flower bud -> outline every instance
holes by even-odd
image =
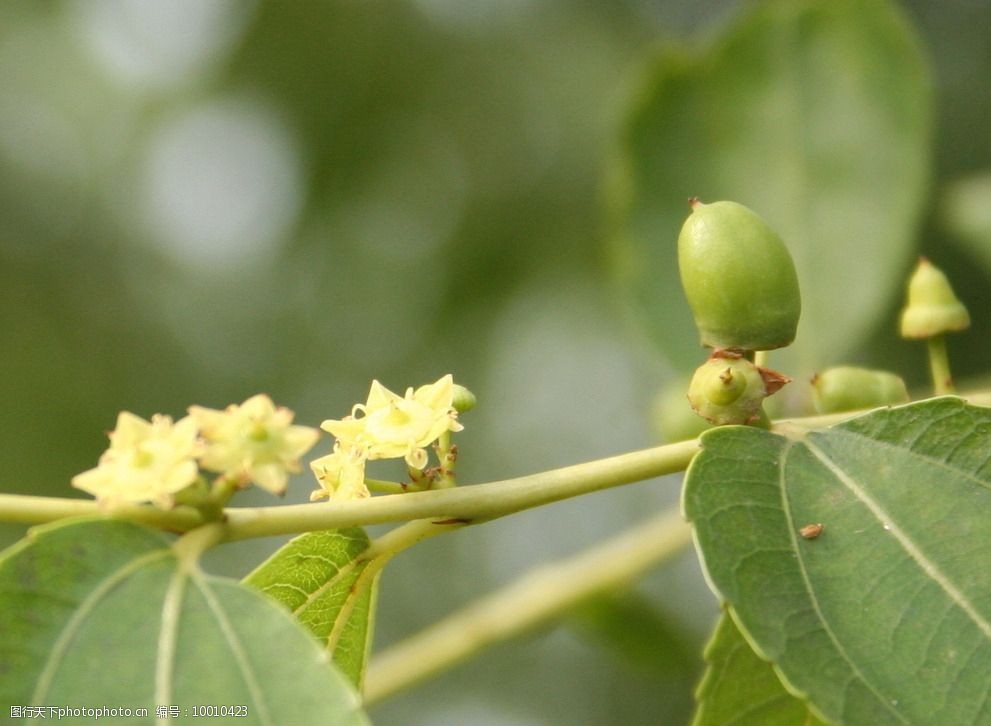
[[[474,408],[477,402],[476,396],[467,388],[458,384],[454,384],[453,389],[452,406],[459,414],[464,413]]]
[[[791,256],[781,239],[758,215],[738,203],[726,201],[704,204],[693,198],[692,212],[682,227],[678,241],[679,268],[683,287],[700,333],[702,344],[716,349],[767,350],[789,345],[795,337],[801,306],[797,275]]]
[[[944,333],[963,330],[969,327],[970,321],[968,311],[956,296],[945,274],[922,256],[909,282],[907,302],[903,309],[900,324],[900,333],[903,338],[913,339],[933,337]]]
[[[822,414],[839,412],[905,403],[909,402],[909,395],[904,381],[896,374],[886,371],[844,366],[829,369],[815,376],[812,380],[814,405],[817,411]]]
[[[717,353],[697,369],[689,386],[688,397],[692,406],[699,415],[717,425],[752,423],[759,419],[763,400],[790,380],[786,377],[773,371],[760,368],[744,358]]]

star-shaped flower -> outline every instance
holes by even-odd
[[[434,383],[416,389],[408,388],[402,397],[389,390],[377,381],[373,381],[366,403],[354,405],[352,415],[340,420],[327,420],[320,426],[348,447],[366,450],[368,459],[405,457],[408,465],[422,469],[427,463],[426,447],[447,431],[459,431],[463,428],[457,421],[457,413],[452,404],[454,389],[452,376],[448,374]]]
[[[239,405],[233,404],[222,411],[196,406],[190,407],[189,412],[196,421],[206,442],[206,449],[200,460],[201,466],[208,470],[218,472],[244,483],[252,481],[272,493],[281,494],[286,490],[289,472],[300,471],[299,458],[315,444],[320,433],[314,428],[291,424],[294,414],[288,408],[276,407],[268,395],[260,394],[250,398]]]
[[[311,501],[327,498],[337,500],[344,500],[370,497],[370,493],[364,482],[364,475],[367,452],[360,448],[343,447],[339,442],[332,453],[311,462],[310,466],[322,488],[311,493]]]
[[[150,501],[163,508],[172,507],[174,500],[173,495],[191,484],[197,478],[197,466],[194,459],[200,451],[196,421],[188,416],[174,423],[169,416],[155,415],[150,422],[128,412],[120,412],[115,429],[109,434],[110,446],[100,458],[98,466],[73,477],[71,485],[96,496],[101,507],[114,508],[126,503],[137,503]]]

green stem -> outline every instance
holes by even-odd
[[[230,507],[225,510],[229,540],[392,522],[426,519],[437,521],[477,522],[591,492],[684,470],[698,450],[698,440],[689,440],[507,480],[469,486],[320,504],[286,505],[254,508]],[[72,516],[96,515],[102,512],[95,502],[19,495],[0,494],[0,522],[41,523]],[[186,531],[204,523],[203,515],[189,506],[165,511],[148,506],[122,508],[113,512],[113,517],[137,521],[171,531]]]
[[[437,488],[443,489],[453,487],[457,485],[454,467],[456,458],[450,442],[450,431],[444,431],[437,440],[437,453],[439,465],[439,479],[437,483]]]
[[[197,507],[202,513],[205,519],[209,521],[220,520],[224,517],[224,509],[231,498],[238,490],[238,482],[225,476],[221,476],[214,483],[205,499]]]
[[[71,517],[81,517],[108,514],[111,518],[136,522],[168,531],[184,532],[202,525],[207,521],[199,510],[191,506],[183,505],[170,510],[164,510],[149,506],[132,505],[118,508],[109,513],[99,508],[95,501],[78,499],[7,494],[0,494],[0,521],[27,524],[39,524]]]
[[[951,372],[946,344],[945,335],[941,334],[928,338],[928,354],[933,385],[935,395],[947,395],[955,393],[955,388]]]
[[[689,440],[508,480],[442,490],[415,492],[350,501],[251,508],[229,507],[225,510],[230,540],[417,519],[482,521],[587,493],[684,470],[698,450],[698,440]],[[38,524],[66,518],[107,514],[92,500],[0,494],[0,521],[28,524]],[[137,522],[168,531],[185,532],[207,523],[203,514],[193,507],[183,505],[167,511],[143,505],[122,507],[108,514],[114,518]],[[802,432],[835,424],[865,412],[857,411],[776,421],[771,430],[787,435],[798,435]],[[991,390],[966,395],[965,399],[974,405],[991,406]]]
[[[607,541],[568,559],[535,569],[507,587],[490,594],[374,658],[367,673],[364,692],[365,705],[371,704],[415,683],[461,662],[489,645],[519,634],[554,618],[592,595],[625,586],[641,574],[678,552],[690,543],[690,527],[676,510],[670,510]]]
[[[351,592],[345,603],[344,608],[335,618],[335,624],[327,640],[327,648],[332,652],[336,647],[346,627],[354,607],[366,589],[372,587],[378,576],[388,562],[396,555],[423,540],[464,526],[461,522],[438,524],[423,519],[406,523],[373,540],[368,547],[359,557],[359,561],[365,563],[355,581],[351,586]]]
[[[411,466],[407,466],[407,471],[410,477],[412,488],[418,491],[422,491],[431,489],[433,485],[433,480],[422,471]]]
[[[365,483],[368,489],[373,492],[388,494],[402,494],[408,491],[416,491],[422,489],[414,484],[404,484],[396,482],[366,478]]]
[[[474,522],[495,518],[533,507],[608,488],[684,470],[698,450],[698,442],[693,440],[630,453],[513,479],[470,486],[315,505],[310,504],[257,508],[231,508],[227,510],[229,540],[416,519]]]
[[[362,555],[362,559],[387,561],[397,554],[419,542],[441,533],[463,527],[467,523],[458,521],[454,522],[437,523],[431,520],[415,520],[401,525],[374,539]]]
[[[240,488],[244,488],[246,481],[243,486],[237,480],[224,476],[220,476],[214,483],[208,498],[221,509],[227,504],[232,497]]]
[[[218,522],[213,522],[187,532],[178,539],[172,546],[183,568],[187,570],[192,569],[198,562],[201,555],[206,551],[224,539],[225,525]]]

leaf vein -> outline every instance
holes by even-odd
[[[327,636],[326,647],[329,652],[334,653],[339,643],[349,619],[358,601],[364,594],[364,581],[370,572],[373,580],[379,571],[370,567],[364,567],[349,590],[339,610],[333,620],[331,629]]]
[[[54,642],[48,658],[39,675],[37,684],[31,698],[31,704],[39,705],[46,695],[51,685],[57,668],[72,641],[77,634],[83,623],[95,609],[101,599],[123,580],[135,571],[148,564],[171,555],[171,550],[164,548],[137,557],[106,576],[90,593],[80,604]]]
[[[851,671],[878,700],[883,707],[903,723],[909,723],[905,718],[891,707],[889,699],[885,698],[865,676],[847,652],[830,625],[821,608],[809,575],[803,555],[803,550],[799,545],[796,534],[796,527],[787,495],[786,462],[789,454],[795,446],[795,442],[789,441],[781,454],[779,469],[779,478],[783,513],[786,519],[788,532],[796,555],[796,562],[811,604],[827,635],[834,646],[838,655],[845,661]]]
[[[276,582],[261,588],[262,592],[269,593],[272,591],[283,589],[295,592],[297,592],[302,595],[304,599],[310,594],[303,588],[291,583],[285,582]]]
[[[163,601],[155,675],[155,705],[169,705],[172,701],[172,683],[182,601],[184,595],[187,573],[180,566],[171,578]]]
[[[870,497],[856,482],[821,450],[810,441],[806,441],[807,445],[812,452],[848,490],[858,498],[878,520],[884,524],[918,566],[923,570],[978,627],[987,638],[991,640],[991,624],[977,610],[965,595],[919,548],[912,540],[892,519],[877,502]]]
[[[351,573],[354,569],[360,565],[367,565],[367,560],[363,560],[359,556],[338,569],[334,575],[326,580],[323,584],[313,590],[308,596],[305,601],[293,610],[293,614],[297,615],[312,604],[316,600],[345,576]]]
[[[828,432],[830,437],[838,434],[866,439],[873,446],[883,446],[911,456],[951,472],[984,488],[991,489],[991,482],[981,478],[974,473],[949,464],[933,457],[925,455],[914,450],[894,443],[863,436],[856,432],[845,430],[833,429]],[[816,435],[812,434],[806,440],[810,447],[814,448],[828,458],[828,455],[811,442]],[[991,454],[987,460],[991,462]]]
[[[204,578],[193,573],[192,578],[216,618],[224,637],[231,649],[236,663],[244,678],[251,698],[258,710],[260,721],[266,726],[272,726],[273,722],[269,713],[258,681],[246,652],[243,647],[225,612],[213,594]]]

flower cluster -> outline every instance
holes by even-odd
[[[220,474],[222,479],[241,488],[253,482],[278,495],[285,491],[289,472],[300,471],[299,458],[316,443],[320,433],[314,428],[292,425],[293,413],[286,408],[276,407],[268,396],[256,395],[240,405],[232,405],[222,411],[195,406],[189,408],[189,415],[174,423],[169,416],[155,415],[150,422],[128,412],[119,414],[115,430],[109,434],[110,446],[100,458],[98,466],[74,477],[72,485],[96,496],[101,506],[112,508],[129,503],[152,502],[165,509],[174,505],[176,494],[198,481],[200,468]]]
[[[268,396],[260,394],[250,398],[240,405],[231,405],[222,411],[194,406],[189,409],[190,414],[198,423],[206,448],[200,460],[201,467],[210,471],[218,472],[241,483],[254,482],[270,492],[281,495],[286,489],[289,472],[300,472],[299,458],[315,444],[320,434],[313,428],[291,424],[294,414],[285,407],[276,408]]]
[[[109,435],[110,445],[101,457],[98,466],[74,477],[72,485],[96,496],[102,505],[111,508],[127,503],[151,501],[165,509],[171,506],[174,494],[192,484],[197,476],[196,457],[202,452],[202,444],[198,439],[196,422],[188,416],[175,423],[167,416],[155,414],[150,422],[128,412],[121,412],[118,417],[116,427]]]
[[[368,460],[394,458],[404,458],[412,469],[421,470],[426,466],[428,458],[426,447],[448,432],[461,430],[453,404],[455,386],[451,375],[446,375],[434,383],[416,389],[408,388],[403,396],[393,393],[377,381],[373,381],[366,403],[353,406],[351,415],[339,420],[325,420],[320,427],[337,438],[333,452],[312,462],[311,467],[322,488],[310,495],[312,500],[327,498],[336,500],[369,497],[369,491],[365,484],[364,468]]]
[[[292,424],[294,414],[286,408],[276,407],[268,396],[260,394],[222,410],[191,406],[186,417],[174,422],[169,416],[157,414],[148,421],[128,412],[120,413],[115,430],[109,433],[110,445],[95,467],[72,478],[72,485],[95,496],[102,507],[110,509],[126,504],[149,502],[166,509],[180,501],[198,506],[222,506],[233,491],[253,483],[273,493],[284,494],[290,473],[300,471],[300,458],[317,442],[319,430]],[[458,410],[466,410],[474,404],[474,396],[447,375],[432,384],[408,390],[400,397],[374,380],[366,402],[354,406],[350,415],[340,419],[323,421],[322,428],[336,437],[333,452],[310,463],[321,488],[311,495],[311,500],[327,498],[339,500],[369,497],[364,471],[367,460],[404,458],[413,475],[420,476],[429,461],[426,448],[450,432],[463,429],[457,420]],[[210,492],[200,470],[219,473]],[[452,463],[455,454],[443,444],[441,449]],[[452,471],[441,466],[441,476],[453,477]]]

